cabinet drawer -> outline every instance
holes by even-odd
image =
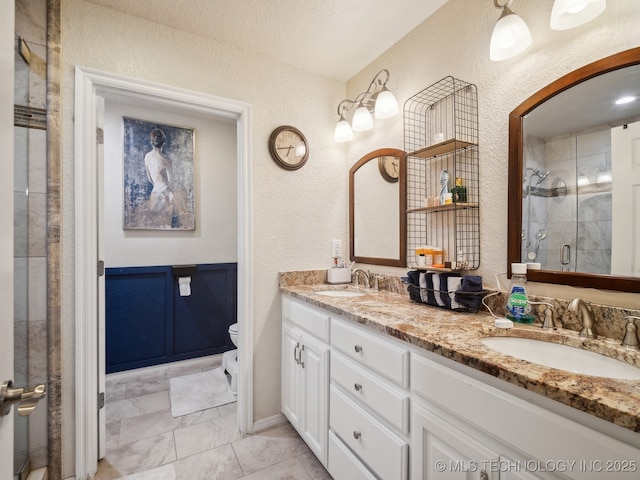
[[[331,345],[349,357],[358,361],[401,385],[408,387],[409,373],[409,353],[407,349],[394,345],[389,341],[364,331],[362,327],[353,326],[343,321],[332,319]]]
[[[330,318],[327,313],[309,307],[286,296],[282,296],[282,314],[285,319],[299,326],[325,342],[329,343],[329,336]]]
[[[408,443],[400,438],[363,410],[353,401],[335,387],[330,386],[330,427],[343,442],[380,478],[387,480],[406,480],[408,473]]]
[[[329,460],[328,471],[334,480],[376,480],[375,476],[363,465],[335,435],[333,432],[329,431],[329,443],[328,452]]]
[[[350,393],[354,399],[366,405],[389,422],[393,426],[408,435],[409,427],[409,395],[396,386],[360,367],[356,363],[337,352],[331,352],[331,377],[334,383]]]

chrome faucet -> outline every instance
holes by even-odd
[[[362,276],[366,283],[365,282],[365,287],[369,289],[370,283],[370,277],[369,272],[366,271],[359,268],[355,268],[354,270],[353,268],[352,274],[354,277],[354,284],[359,287],[359,276]]]
[[[621,344],[629,349],[636,350],[640,350],[640,344],[637,330],[637,326],[635,322],[636,319],[640,319],[640,317],[629,315],[631,316],[625,316],[624,319],[628,319],[625,330],[625,334]]]
[[[574,313],[581,312],[582,328],[579,333],[580,337],[595,338],[595,335],[592,329],[594,322],[594,317],[593,312],[590,306],[590,303],[586,302],[579,298],[575,298],[568,304],[568,310]]]

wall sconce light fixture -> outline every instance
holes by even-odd
[[[384,69],[377,73],[366,91],[360,94],[353,100],[346,99],[340,102],[337,108],[339,119],[334,132],[334,140],[337,142],[346,142],[352,140],[354,131],[359,132],[372,129],[374,124],[372,113],[379,119],[391,118],[399,112],[398,104],[393,94],[385,87],[390,77],[388,70]],[[350,110],[355,108],[351,124],[347,120],[345,116]]]
[[[600,15],[606,9],[606,0],[555,0],[552,10],[550,21],[550,28],[554,30],[564,30],[574,28],[586,23]]]
[[[490,59],[493,61],[500,61],[508,59],[524,51],[532,42],[531,34],[527,25],[520,17],[511,11],[508,7],[511,0],[507,0],[504,4],[500,5],[498,0],[494,0],[494,4],[496,8],[502,8],[502,13],[493,30],[490,45]]]

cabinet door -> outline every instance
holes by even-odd
[[[282,371],[281,376],[281,408],[282,412],[297,430],[300,423],[299,415],[300,409],[300,399],[301,395],[298,386],[299,381],[298,379],[300,368],[298,364],[298,356],[301,345],[301,336],[299,330],[283,322],[282,329],[282,363],[281,367]]]
[[[302,401],[302,410],[300,417],[301,434],[307,444],[324,465],[326,465],[326,459],[328,424],[328,373],[329,349],[328,345],[318,341],[314,337],[303,334],[300,360],[301,377]]]
[[[447,422],[444,417],[434,415],[427,408],[426,404],[414,402],[412,409],[412,480],[498,480],[499,474],[491,465],[498,465],[499,455],[484,446],[481,438],[473,438]]]

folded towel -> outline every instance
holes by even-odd
[[[420,287],[420,296],[423,303],[428,303],[428,273],[424,272],[421,272],[419,277]]]
[[[482,291],[482,277],[475,275],[463,275],[460,291],[467,292],[478,292]]]
[[[444,307],[445,304],[442,298],[441,290],[441,277],[446,274],[433,273],[433,282],[435,301],[438,306]],[[445,291],[446,293],[446,288]]]
[[[477,311],[481,300],[480,295],[465,295],[465,293],[483,292],[482,283],[482,277],[474,275],[464,275],[460,287],[457,291],[455,297],[455,301],[462,307],[467,308],[473,311]]]
[[[409,283],[416,286],[419,286],[419,280],[420,272],[416,270],[413,270],[406,273],[409,280]]]
[[[433,305],[438,305],[436,300],[436,296],[435,292],[437,283],[435,283],[434,275],[438,275],[431,272],[427,273],[427,286],[428,304]]]
[[[456,300],[456,296],[455,292],[459,289],[462,281],[462,277],[457,276],[453,277],[448,277],[448,288],[450,300],[450,309],[456,310],[462,307]]]

